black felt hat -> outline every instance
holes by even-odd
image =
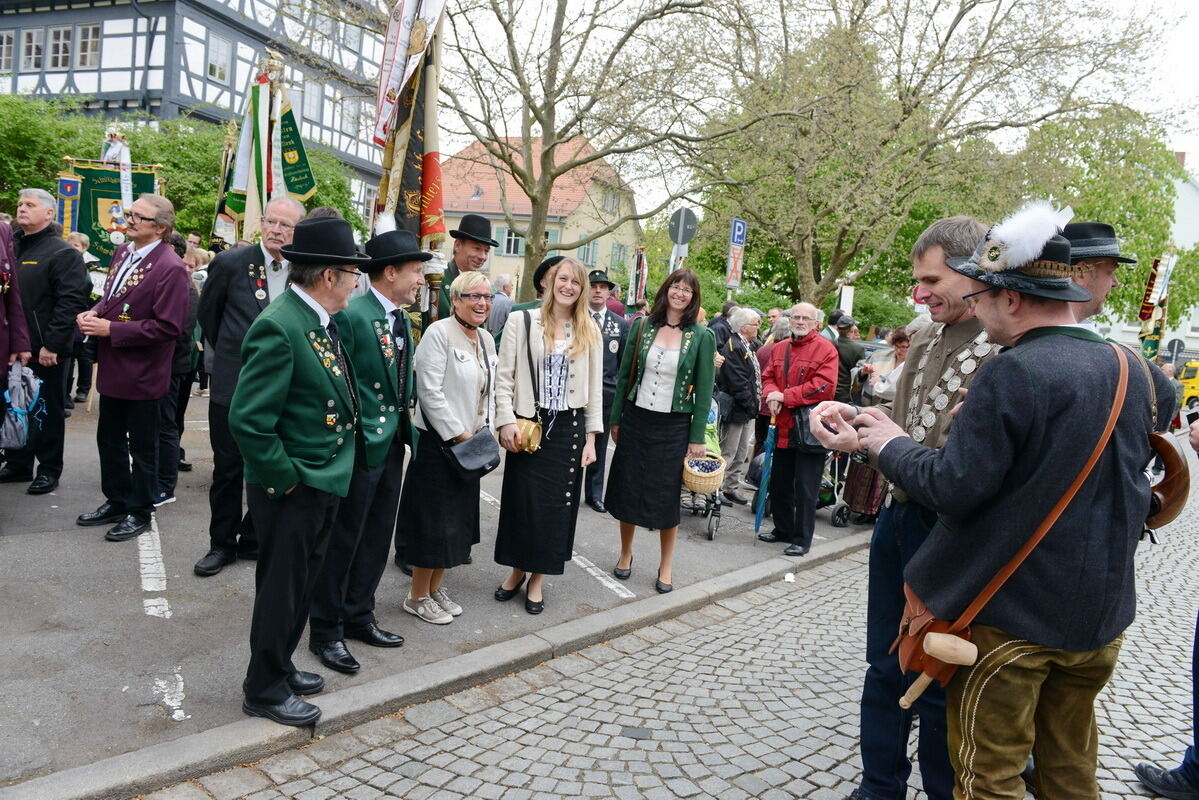
[[[558,255],[546,258],[540,263],[534,272],[533,278],[535,291],[538,295],[542,294],[543,290],[541,286],[541,282],[552,267],[564,260],[565,256]]]
[[[433,257],[432,253],[421,251],[416,236],[406,230],[393,230],[372,237],[365,245],[365,250],[372,260],[363,268],[370,273],[376,272],[389,265],[397,265],[417,261],[421,262],[429,260]]]
[[[474,214],[465,214],[462,219],[457,229],[450,231],[451,238],[460,239],[466,239],[478,242],[493,247],[498,247],[499,243],[492,238],[492,230],[491,221],[485,217]]]
[[[1071,264],[1083,260],[1110,258],[1120,263],[1135,264],[1138,260],[1120,255],[1119,243],[1112,226],[1104,223],[1092,222],[1068,223],[1061,232],[1071,243]]]
[[[306,218],[296,224],[292,243],[281,248],[281,253],[290,262],[300,264],[363,264],[370,260],[369,256],[358,253],[350,224],[342,218]]]
[[[589,284],[602,283],[606,284],[610,290],[614,290],[616,288],[616,284],[609,279],[605,270],[594,270],[589,273],[588,278]]]

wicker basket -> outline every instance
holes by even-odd
[[[685,458],[683,465],[683,483],[687,489],[698,494],[708,494],[717,491],[722,483],[726,467],[726,461],[718,454],[709,452],[701,459]],[[692,468],[692,462],[701,460],[718,462],[719,468],[710,472],[702,472]]]

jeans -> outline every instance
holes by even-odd
[[[924,789],[930,800],[948,800],[952,797],[953,773],[947,750],[945,690],[934,681],[910,710],[899,708],[898,701],[916,675],[902,673],[896,655],[888,652],[898,632],[904,606],[903,569],[927,536],[936,519],[935,513],[913,502],[894,502],[882,509],[872,537],[869,564],[866,655],[868,663],[862,693],[860,727],[863,776],[860,788],[872,800],[902,800],[908,796],[907,783],[912,768],[907,749],[914,712],[920,719],[918,753]]]

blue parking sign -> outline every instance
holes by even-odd
[[[746,242],[747,224],[744,220],[738,219],[733,219],[731,225],[730,240],[730,244],[736,246],[744,246]]]

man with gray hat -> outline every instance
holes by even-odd
[[[836,320],[835,327],[838,335],[834,343],[838,353],[839,364],[838,369],[838,380],[835,400],[839,402],[850,403],[851,399],[852,382],[851,377],[853,368],[865,357],[865,349],[861,342],[850,337],[850,332],[857,323],[854,319],[847,314],[843,314]]]
[[[990,231],[969,259],[949,259],[950,267],[976,282],[965,296],[993,343],[1008,348],[983,364],[941,450],[921,446],[879,410],[824,404],[813,411],[812,430],[826,446],[849,451],[865,449],[886,476],[940,519],[903,573],[908,587],[940,620],[956,620],[1027,543],[1035,545],[973,618],[970,630],[980,658],[958,670],[947,683],[949,752],[955,771],[955,797],[1024,798],[1022,773],[1030,753],[1036,760],[1032,786],[1038,797],[1097,799],[1097,735],[1093,701],[1113,673],[1123,634],[1135,612],[1134,554],[1151,500],[1144,468],[1152,454],[1148,443],[1155,391],[1158,419],[1165,420],[1172,401],[1167,382],[1155,367],[1146,374],[1129,353],[1076,326],[1071,303],[1092,301],[1091,293],[1061,274],[1070,264],[1070,242],[1059,234],[1064,215],[1045,203],[1032,203]],[[1031,534],[1048,521],[1047,536],[1037,544]],[[1094,450],[1094,468],[1079,482]],[[1105,419],[1114,427],[1106,443]]]
[[[1077,321],[1093,328],[1092,324],[1084,322],[1101,311],[1111,291],[1120,284],[1116,273],[1122,264],[1137,264],[1137,259],[1121,255],[1118,241],[1113,227],[1104,223],[1092,222],[1071,223],[1063,228],[1062,234],[1071,244],[1070,268],[1066,275],[1091,293],[1092,299],[1084,303],[1071,304]]]

